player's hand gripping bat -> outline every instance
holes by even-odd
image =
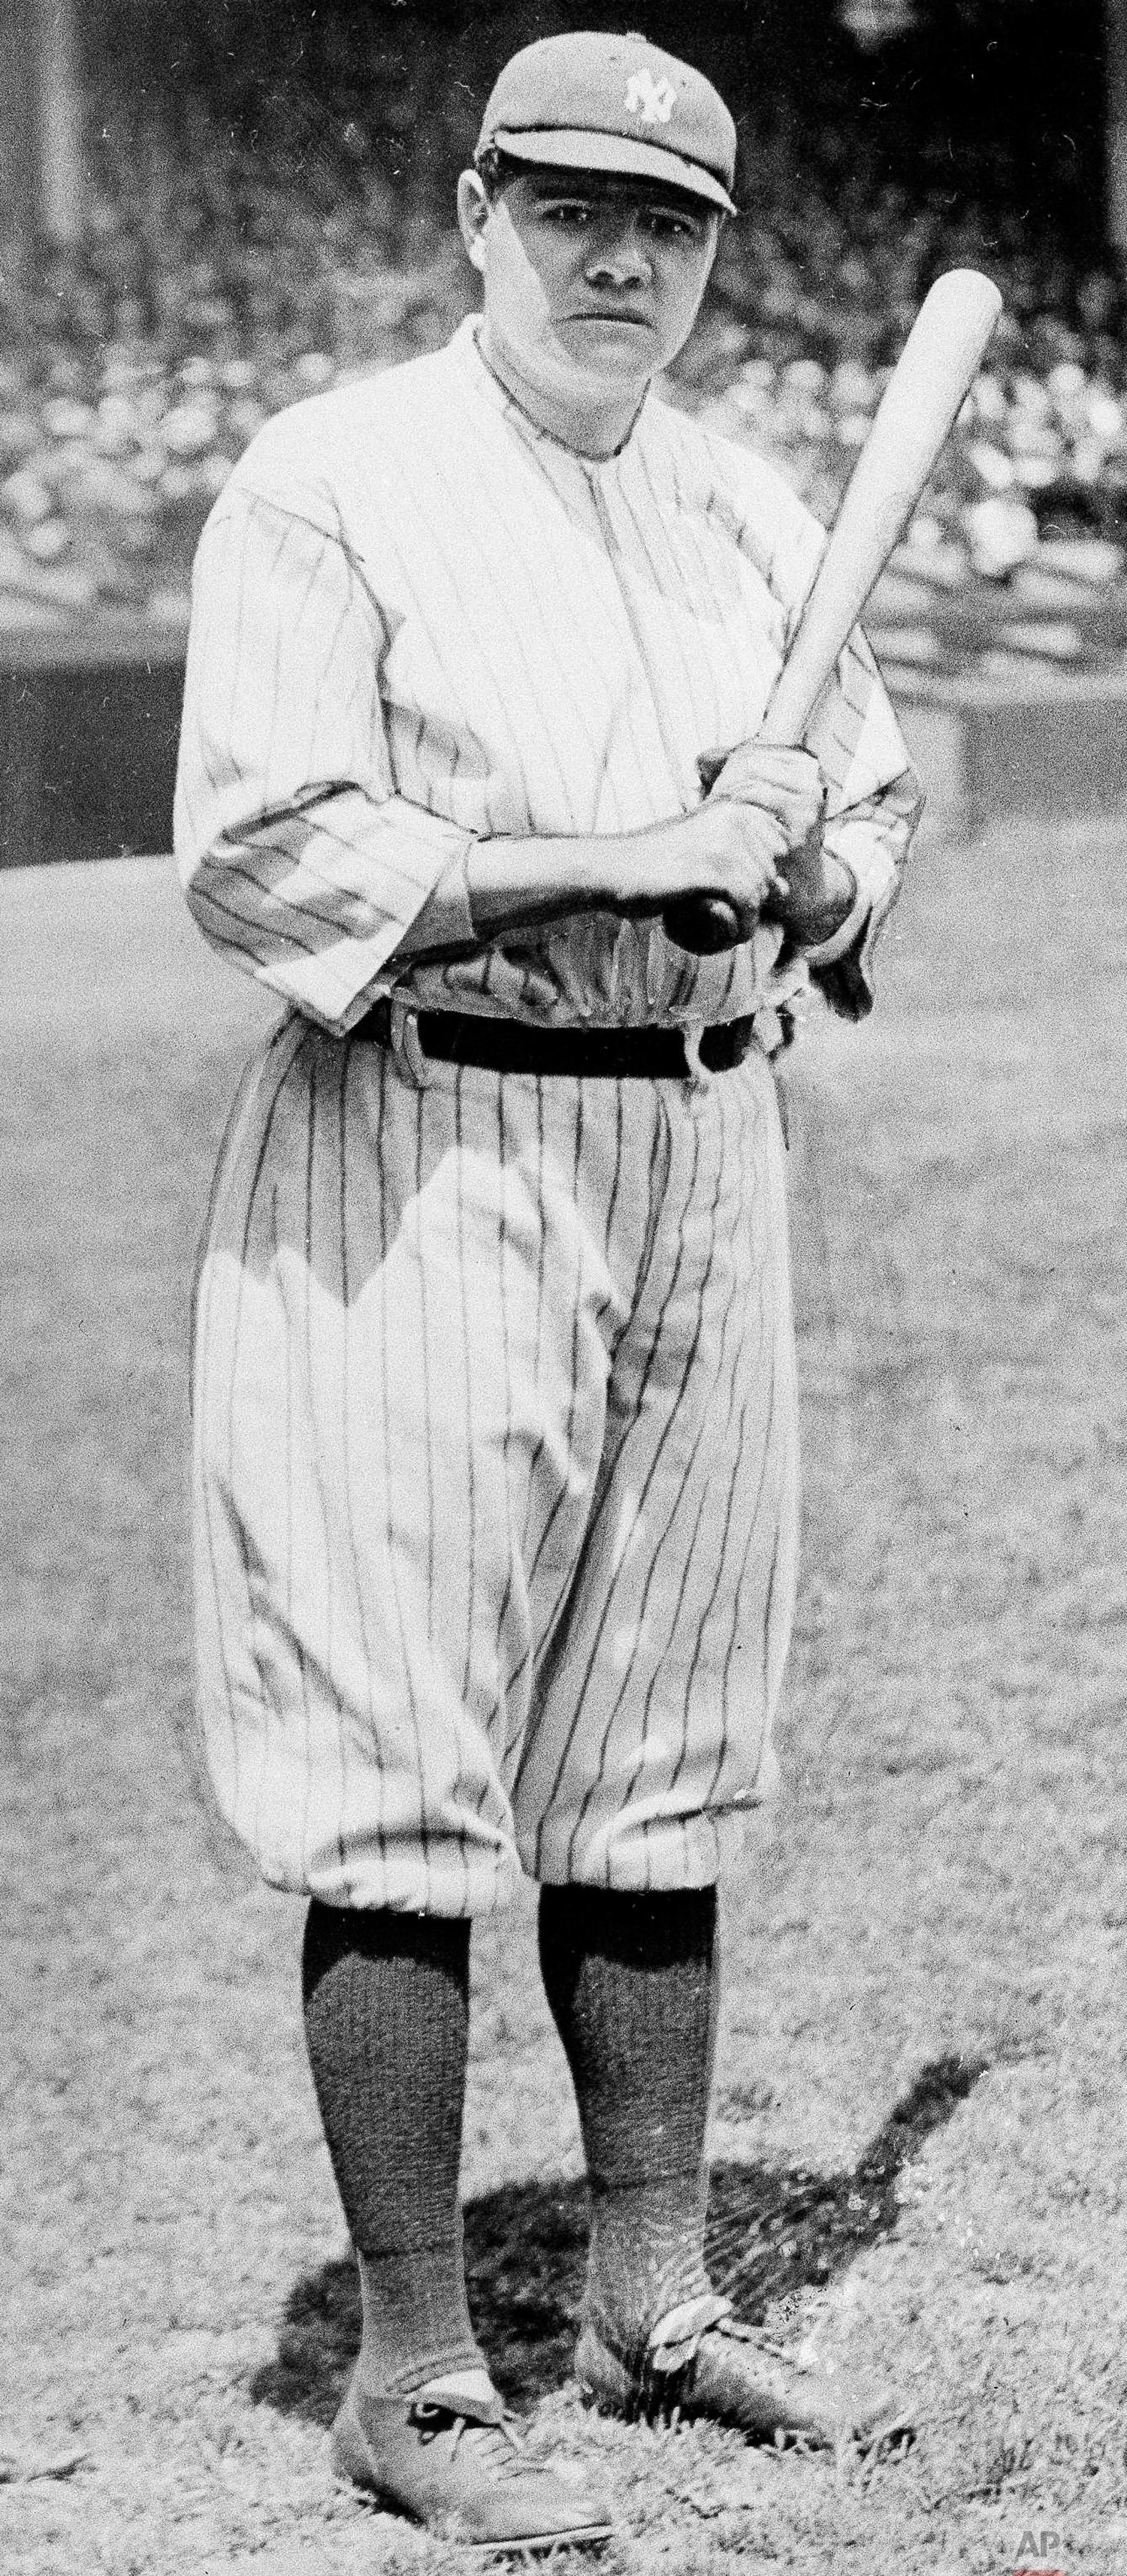
[[[983,357],[1001,309],[1002,297],[992,280],[974,270],[954,270],[939,277],[925,298],[882,398],[844,496],[757,739],[772,745],[798,744],[814,706],[880,574],[924,490]],[[731,901],[720,895],[692,894],[668,906],[663,917],[667,935],[688,951],[708,955],[734,946],[745,936]]]

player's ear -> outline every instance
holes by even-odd
[[[473,168],[463,171],[458,181],[457,206],[459,224],[467,254],[472,264],[480,271],[484,265],[483,235],[491,210],[484,184],[478,172]]]

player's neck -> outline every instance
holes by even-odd
[[[597,378],[562,372],[558,378],[526,360],[502,339],[484,316],[475,336],[479,354],[487,368],[533,425],[580,455],[601,461],[616,455],[625,444],[639,416],[649,383],[605,387]]]

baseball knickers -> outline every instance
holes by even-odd
[[[472,1915],[504,1900],[518,1873],[634,1891],[708,1884],[718,1873],[722,1827],[760,1796],[773,1767],[769,1736],[792,1622],[797,1544],[796,1408],[782,1147],[773,1075],[762,1054],[705,1083],[505,1075],[324,1035],[296,1017],[285,1022],[246,1076],[220,1157],[196,1288],[194,1492],[199,1704],[218,1805],[270,1882],[341,1904]]]

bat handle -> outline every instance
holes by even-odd
[[[744,937],[735,908],[722,896],[699,895],[682,898],[666,907],[662,917],[665,934],[675,944],[692,954],[711,955],[726,951],[741,943]]]

